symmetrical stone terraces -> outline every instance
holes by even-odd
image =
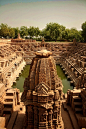
[[[70,43],[71,44],[53,43],[45,43],[43,40],[44,45],[47,50],[52,52],[52,56],[53,56],[57,64],[58,63],[62,64],[62,65],[66,71],[65,71],[73,82],[76,87],[78,83],[81,76],[85,69],[84,69],[86,66],[86,46],[84,43],[83,45],[81,44],[74,45]],[[27,64],[30,64],[32,60],[35,56],[35,52],[39,51],[43,48],[41,48],[41,43],[34,42],[24,43],[21,42],[20,44],[18,43],[15,44],[17,45],[10,44],[12,45],[7,45],[7,44],[3,46],[0,46],[0,60],[2,61],[4,57],[5,60],[9,58],[9,61],[12,55],[14,58],[14,53],[17,53],[17,55],[23,55],[24,58]]]
[[[0,46],[0,54],[1,52],[0,59],[0,83],[4,83],[5,87],[11,87],[13,83],[14,81],[15,83],[16,77],[18,77],[19,73],[21,73],[21,71],[25,65],[26,64],[23,58],[23,52],[19,51],[19,48],[21,47],[15,46],[5,45],[7,46]]]
[[[71,81],[76,87],[80,89],[78,93],[77,91],[79,90],[70,91],[68,98],[70,101],[71,106],[75,112],[83,112],[84,118],[83,116],[78,118],[78,122],[81,128],[82,127],[86,127],[86,123],[85,119],[86,113],[86,90],[82,88],[86,86],[86,68],[85,70],[86,64],[86,45],[84,44],[76,44],[56,43],[45,43],[44,41],[40,43],[29,41],[28,40],[23,42],[21,39],[20,43],[16,42],[9,44],[0,45],[0,103],[0,109],[2,114],[4,108],[3,103],[2,101],[5,94],[4,93],[5,89],[12,85],[18,75],[21,71],[25,64],[25,62],[29,64],[32,62],[29,77],[25,79],[24,86],[24,92],[22,98],[22,99],[25,103],[27,111],[26,112],[27,117],[26,118],[26,124],[27,128],[32,128],[38,129],[38,125],[40,129],[43,127],[50,128],[54,129],[57,126],[62,128],[61,125],[61,116],[60,118],[61,112],[60,108],[61,106],[60,102],[61,103],[60,99],[62,99],[62,84],[60,79],[58,78],[55,66],[54,58],[57,64],[58,63],[62,65],[63,69],[68,76],[72,81]],[[73,102],[77,100],[81,101],[80,102],[80,103]],[[48,50],[43,50],[43,47],[47,49]],[[79,109],[75,108],[75,107],[79,106]],[[53,57],[49,56],[52,54]],[[23,58],[23,56],[25,60],[24,62]],[[79,98],[76,97],[78,96]]]
[[[78,122],[79,127],[82,128],[86,128],[86,88],[82,88],[84,89],[77,89],[79,90],[76,89],[72,90],[68,90],[67,93],[67,104],[70,105],[74,112]]]
[[[75,45],[69,44],[65,44],[47,43],[43,42],[45,46],[45,47],[47,50],[52,52],[52,56],[53,56],[57,64],[58,63],[62,64],[62,65],[66,71],[65,71],[73,82],[76,87],[78,83],[81,76],[84,71],[84,69],[86,66],[86,45],[77,44],[77,46]],[[30,64],[32,60],[35,56],[35,52],[40,51],[42,49],[41,47],[41,43],[33,42],[34,43],[29,42],[31,43],[19,43],[21,44],[17,43],[16,45],[10,44],[12,45],[7,45],[7,44],[3,46],[0,46],[0,60],[2,61],[3,59],[8,60],[10,60],[11,56],[15,56],[14,54],[16,53],[18,55],[23,55],[24,58],[27,64]],[[41,51],[41,56],[43,56],[42,53]],[[40,54],[39,52],[37,53]]]
[[[86,62],[86,45],[78,44],[76,45],[78,46],[67,47],[69,48],[65,54],[65,51],[62,55],[63,58],[61,63],[63,67],[68,75],[69,77],[70,75],[70,79],[74,81],[73,82],[75,86],[80,85],[77,87],[81,87],[81,84],[78,83],[80,83],[80,79],[83,74],[84,70],[85,72]]]
[[[41,51],[36,52],[36,56],[33,60],[31,65],[29,74],[28,78],[26,78],[24,85],[24,91],[22,97],[22,102],[23,100],[26,106],[26,109],[27,129],[46,129],[53,128],[51,129],[60,128],[58,127],[63,128],[62,120],[61,115],[61,101],[60,101],[62,98],[62,84],[60,78],[58,78],[56,69],[54,60],[52,56],[49,55],[53,54],[49,51],[45,50],[41,50]]]

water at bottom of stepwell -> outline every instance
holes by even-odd
[[[24,89],[23,88],[24,82],[26,77],[27,78],[29,74],[30,65],[26,65],[22,72],[21,73],[19,77],[19,78],[16,79],[16,83],[12,85],[14,86],[11,87],[20,89],[20,92],[23,92]],[[70,81],[68,81],[66,76],[60,66],[61,65],[56,65],[57,71],[58,76],[61,78],[63,86],[63,92],[66,93],[67,93],[67,90],[70,89],[72,90],[73,88],[74,87],[70,85]]]

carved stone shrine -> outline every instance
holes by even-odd
[[[24,86],[24,91],[21,98],[24,103],[26,107],[26,116],[25,123],[26,129],[63,129],[63,123],[61,115],[61,99],[63,98],[63,94],[62,90],[63,86],[61,81],[57,74],[54,58],[50,55],[52,55],[52,52],[46,50],[36,51],[36,56],[37,57],[33,58],[32,63],[30,69],[28,78],[25,79]]]

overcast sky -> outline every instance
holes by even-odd
[[[39,29],[43,29],[46,25],[47,23],[54,22],[58,23],[65,26],[66,28],[70,28],[74,27],[78,29],[79,31],[81,28],[81,24],[85,22],[86,20],[86,0],[0,0],[0,24],[3,23],[5,23],[12,27],[16,27],[25,26],[29,27],[30,26],[39,27]]]

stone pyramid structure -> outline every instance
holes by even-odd
[[[52,52],[46,50],[36,51],[36,56],[37,57],[33,58],[32,63],[30,69],[28,78],[25,79],[24,86],[24,91],[21,98],[24,103],[26,107],[26,114],[25,125],[26,129],[63,129],[63,124],[61,114],[61,101],[63,94],[62,90],[63,86],[61,81],[57,74],[55,63],[55,62],[52,56]]]

